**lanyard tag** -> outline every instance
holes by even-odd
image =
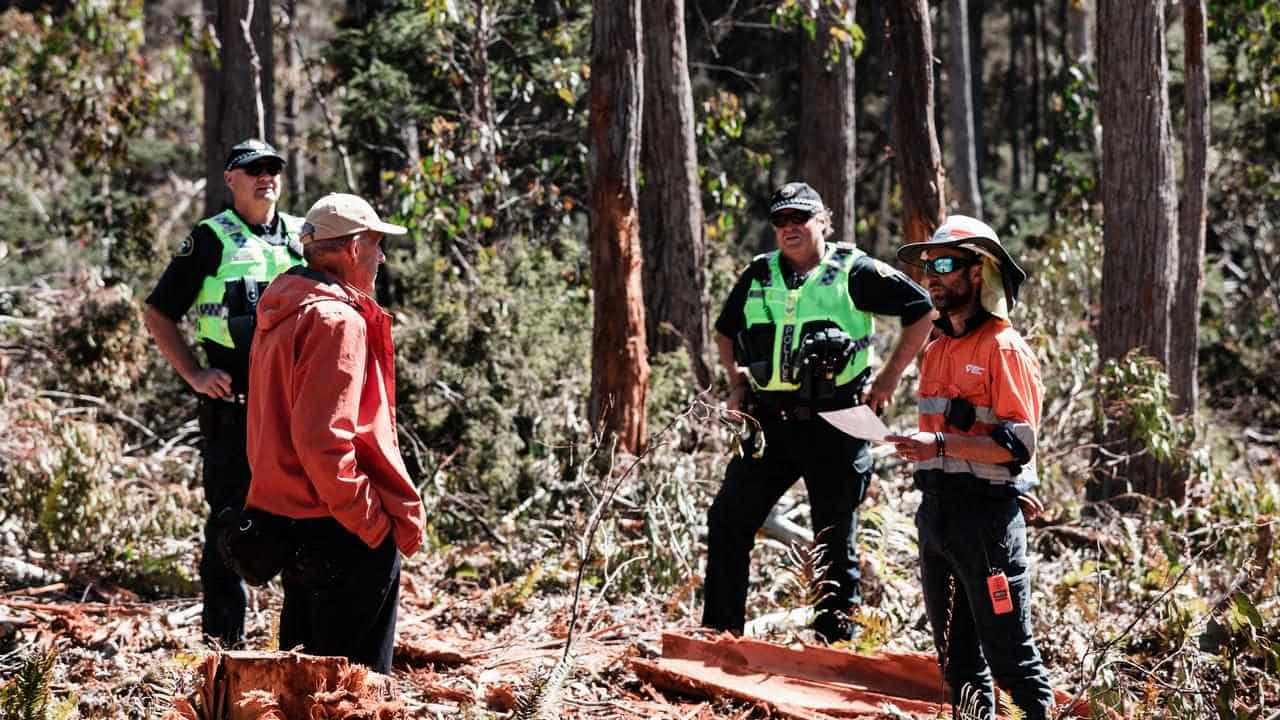
[[[987,582],[988,591],[992,604],[994,614],[1001,615],[1012,612],[1013,606],[1010,595],[1006,574],[1002,571],[988,577]]]

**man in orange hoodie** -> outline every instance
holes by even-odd
[[[300,235],[308,268],[298,267],[278,277],[261,297],[251,354],[247,449],[253,475],[245,506],[294,520],[290,531],[298,550],[283,570],[284,597],[278,642],[282,648],[301,647],[310,654],[343,656],[383,673],[390,671],[398,598],[401,554],[411,555],[422,545],[423,507],[401,457],[396,434],[394,362],[390,316],[372,297],[378,267],[385,259],[381,246],[384,234],[403,235],[406,228],[383,222],[369,204],[355,195],[331,194],[319,200],[308,213]]]

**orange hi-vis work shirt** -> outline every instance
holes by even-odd
[[[1032,350],[1007,321],[993,316],[957,338],[942,334],[925,346],[918,393],[920,431],[976,436],[989,436],[1002,424],[1006,424],[1033,458],[1014,473],[1010,465],[985,463],[950,457],[935,457],[917,464],[916,471],[932,471],[984,480],[994,486],[1013,484],[1021,492],[1038,483],[1034,458],[1040,420],[1043,391],[1038,362]],[[946,417],[952,399],[964,399],[974,406],[975,422],[967,431],[948,425]]]

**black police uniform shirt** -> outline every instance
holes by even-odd
[[[190,310],[206,277],[216,276],[222,261],[222,244],[213,231],[205,225],[197,225],[176,251],[146,302],[176,323]],[[231,349],[214,342],[202,341],[209,367],[217,368],[228,372],[232,378],[232,391],[238,393],[247,392],[249,353]],[[284,224],[277,213],[269,225],[245,223],[250,231],[274,244],[282,244],[285,240]]]
[[[911,325],[930,312],[932,305],[928,294],[922,287],[900,271],[867,255],[863,255],[854,262],[849,274],[849,295],[858,309],[875,315],[900,317],[903,328]],[[767,258],[758,258],[739,277],[726,300],[714,325],[717,332],[734,339],[745,326],[744,309],[752,279],[770,277]],[[808,276],[793,271],[785,257],[780,255],[780,268],[788,289],[796,289]]]

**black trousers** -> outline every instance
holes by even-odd
[[[817,416],[802,421],[767,415],[761,418],[767,445],[762,457],[736,457],[729,464],[721,487],[708,512],[708,552],[704,588],[703,626],[741,633],[744,627],[750,555],[757,532],[780,497],[802,476],[808,493],[816,539],[825,544],[825,560],[829,565],[825,579],[834,582],[829,595],[819,604],[818,610],[846,611],[860,601],[860,573],[856,551],[857,509],[865,496],[873,465],[866,441],[850,437]]]
[[[301,646],[303,652],[314,655],[340,656],[385,674],[390,672],[394,645],[400,577],[400,553],[390,534],[378,548],[371,548],[332,519],[298,521],[294,526],[298,551],[295,559],[283,572],[284,601],[281,613],[279,637],[281,649],[288,650]]]
[[[925,605],[937,647],[942,672],[950,688],[957,718],[964,707],[970,714],[964,717],[993,718],[996,704],[992,682],[992,675],[1029,720],[1041,720],[1049,715],[1054,696],[1032,633],[1030,614],[1031,588],[1027,557],[1025,521],[1016,499],[957,493],[935,493],[926,491],[916,517]],[[1013,611],[996,615],[986,581],[995,572],[1006,574]]]
[[[250,472],[246,454],[246,406],[201,397],[198,418],[204,441],[202,479],[204,493],[210,512],[204,526],[204,544],[199,568],[203,597],[202,628],[203,634],[219,641],[224,647],[233,647],[243,641],[247,595],[240,578],[220,559],[214,535],[213,520],[222,509],[229,507],[242,508],[248,492]]]

